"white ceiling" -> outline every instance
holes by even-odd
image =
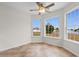
[[[27,12],[31,14],[37,14],[39,13],[35,11],[33,12],[28,11],[31,9],[36,9],[37,7],[36,3],[34,2],[6,2],[2,3],[4,2],[0,2],[0,6],[8,6],[12,8],[17,8],[15,9],[19,10],[23,12]],[[55,6],[50,7],[50,9],[48,10],[52,11],[59,10],[57,9],[63,8],[69,4],[71,3],[68,2],[57,2],[56,1]],[[48,5],[52,3],[53,2],[42,2],[46,5]]]

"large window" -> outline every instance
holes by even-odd
[[[33,20],[32,24],[33,28],[33,36],[40,36],[40,20],[34,19],[36,20]]]
[[[46,36],[53,37],[59,37],[59,26],[60,28],[59,23],[59,18],[58,17],[55,17],[48,19],[45,21],[46,31]]]
[[[79,8],[77,9],[74,10],[74,11],[67,13],[67,27],[68,39],[72,40],[79,41]]]

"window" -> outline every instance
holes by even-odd
[[[79,8],[77,9],[76,9],[73,11],[67,14],[67,27],[68,39],[76,41],[79,41]]]
[[[59,18],[58,17],[54,17],[54,18],[47,19],[45,22],[46,30],[46,36],[53,37],[59,37]]]
[[[33,36],[40,36],[40,20],[36,20],[38,19],[34,20],[33,21],[32,23],[33,27]]]

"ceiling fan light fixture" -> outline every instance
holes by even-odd
[[[55,3],[50,4],[46,6],[42,3],[40,2],[36,2],[37,6],[37,8],[35,9],[29,10],[32,11],[36,11],[40,14],[37,15],[43,14],[41,13],[49,12],[49,10],[48,12],[49,8],[55,5]]]
[[[45,8],[43,7],[42,6],[39,10],[40,13],[45,13]]]

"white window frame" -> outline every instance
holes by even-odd
[[[67,27],[67,14],[68,14],[75,10],[79,8],[79,6],[75,6],[77,7],[74,7],[66,12],[64,18],[65,19],[64,22],[66,22],[65,26],[66,24],[65,28],[66,32],[65,31],[66,36],[65,34],[66,37],[65,40],[75,43],[79,44],[79,42],[74,40],[68,39]]]
[[[40,19],[36,19],[40,21],[40,36],[34,36],[33,33],[33,20],[36,18],[32,19],[31,26],[32,24],[32,37],[41,37],[41,20]]]
[[[46,36],[46,26],[45,28],[46,24],[45,23],[44,25],[44,37],[55,39],[59,39],[57,40],[61,39],[60,30],[60,23],[59,26],[59,37],[56,37]],[[47,20],[49,20],[47,19],[58,17],[59,19],[59,24],[60,22],[60,16],[56,16],[58,15],[50,17],[49,16],[45,21],[44,19],[44,24],[46,21]]]

